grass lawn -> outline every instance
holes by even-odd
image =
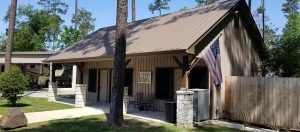
[[[29,112],[33,112],[46,111],[55,110],[66,109],[75,108],[72,106],[63,104],[52,102],[48,102],[48,100],[43,98],[24,97],[23,97],[18,101],[17,102],[17,107],[22,109],[22,111],[26,113]],[[8,105],[6,100],[0,99],[0,115],[2,115],[10,109],[14,108]]]
[[[58,95],[58,97],[62,98],[75,99],[75,94],[68,94],[64,95]]]
[[[114,129],[110,129],[107,125],[106,123],[107,119],[107,115],[98,115],[96,116],[90,116],[72,119],[67,119],[50,121],[46,122],[31,124],[27,127],[14,130],[14,131],[21,132],[60,132],[82,132],[105,131],[128,131],[132,132],[136,131],[141,132],[171,132],[194,131],[214,131],[219,132],[217,131],[227,132],[237,131],[239,130],[232,129],[216,126],[209,126],[204,128],[200,128],[188,129],[179,128],[173,125],[142,120],[130,117],[125,116],[125,124],[122,128]]]

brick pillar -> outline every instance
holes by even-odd
[[[128,87],[124,87],[124,91],[123,100],[123,113],[126,114],[127,114],[128,110],[128,99],[129,101],[128,96]]]
[[[177,126],[180,126],[185,128],[189,128],[193,127],[193,96],[194,92],[193,91],[189,91],[184,89],[177,91],[177,116],[176,114],[177,122]]]
[[[85,84],[76,84],[75,91],[75,106],[78,107],[82,107],[86,106],[86,95],[87,85]]]
[[[57,93],[57,83],[55,82],[49,82],[48,91],[48,101],[56,101]]]

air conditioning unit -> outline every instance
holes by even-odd
[[[198,121],[208,120],[210,117],[210,99],[209,89],[198,89],[194,88],[196,89],[189,89],[194,92],[193,105],[193,117],[194,121],[200,122]]]

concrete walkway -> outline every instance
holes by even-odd
[[[47,111],[39,112],[25,113],[26,116],[28,120],[28,123],[34,123],[46,121],[61,119],[75,118],[85,116],[93,115],[97,115],[102,114],[110,112],[109,111],[108,107],[94,107],[96,108],[88,107],[84,107],[82,108],[78,108],[62,110]]]

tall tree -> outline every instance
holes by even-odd
[[[135,7],[136,9],[135,4],[135,0],[132,0],[132,22],[136,21],[136,10]]]
[[[78,21],[78,0],[75,0],[75,8],[74,21],[74,29],[77,29]]]
[[[38,4],[44,7],[44,9],[48,11],[48,13],[55,15],[64,14],[66,14],[68,9],[68,5],[60,0],[39,0]]]
[[[286,18],[287,17],[291,14],[297,13],[299,9],[299,0],[286,0],[286,4],[285,2],[282,6],[282,10],[285,14]]]
[[[265,0],[262,0],[262,10],[263,8],[262,13],[262,19],[263,25],[262,23],[263,27],[263,32],[262,30],[263,34],[263,38],[265,41]]]
[[[197,7],[206,5],[214,3],[220,0],[195,0],[196,4],[197,2]]]
[[[83,31],[86,33],[88,33],[94,30],[94,21],[97,19],[92,17],[92,13],[83,8],[82,8],[78,10],[78,15],[76,20],[76,16],[77,15],[73,14],[72,23],[77,23],[78,27],[76,28]]]
[[[253,0],[248,0],[248,6],[251,11],[252,1]]]
[[[159,11],[160,17],[161,15],[162,10],[169,10],[170,6],[169,8],[168,3],[171,1],[169,0],[156,0],[152,3],[150,3],[150,5],[148,7],[149,11],[153,13],[152,14],[156,11]]]
[[[11,0],[10,12],[9,17],[9,22],[8,37],[6,49],[5,60],[5,70],[7,70],[11,67],[11,63],[12,51],[13,46],[14,32],[15,28],[16,14],[17,4],[17,0]]]
[[[110,117],[108,123],[112,128],[120,127],[122,125],[123,121],[123,100],[124,86],[125,66],[125,61],[126,53],[125,55],[126,47],[126,42],[127,22],[127,15],[128,13],[127,0],[118,0],[117,3],[116,34],[115,42],[116,44],[115,48],[114,61],[114,75],[112,93],[111,98],[112,100],[110,104]]]
[[[61,19],[60,15],[62,15],[66,14],[68,9],[68,5],[60,0],[39,0],[38,4],[44,7],[44,11],[45,9],[51,16],[51,25],[49,25],[49,26],[51,30],[48,31],[50,31],[47,35],[47,39],[50,44],[52,44],[53,45],[49,46],[52,51],[54,51],[58,48],[61,47],[57,45],[58,39],[58,34],[61,32],[60,27],[63,22],[65,22]]]

